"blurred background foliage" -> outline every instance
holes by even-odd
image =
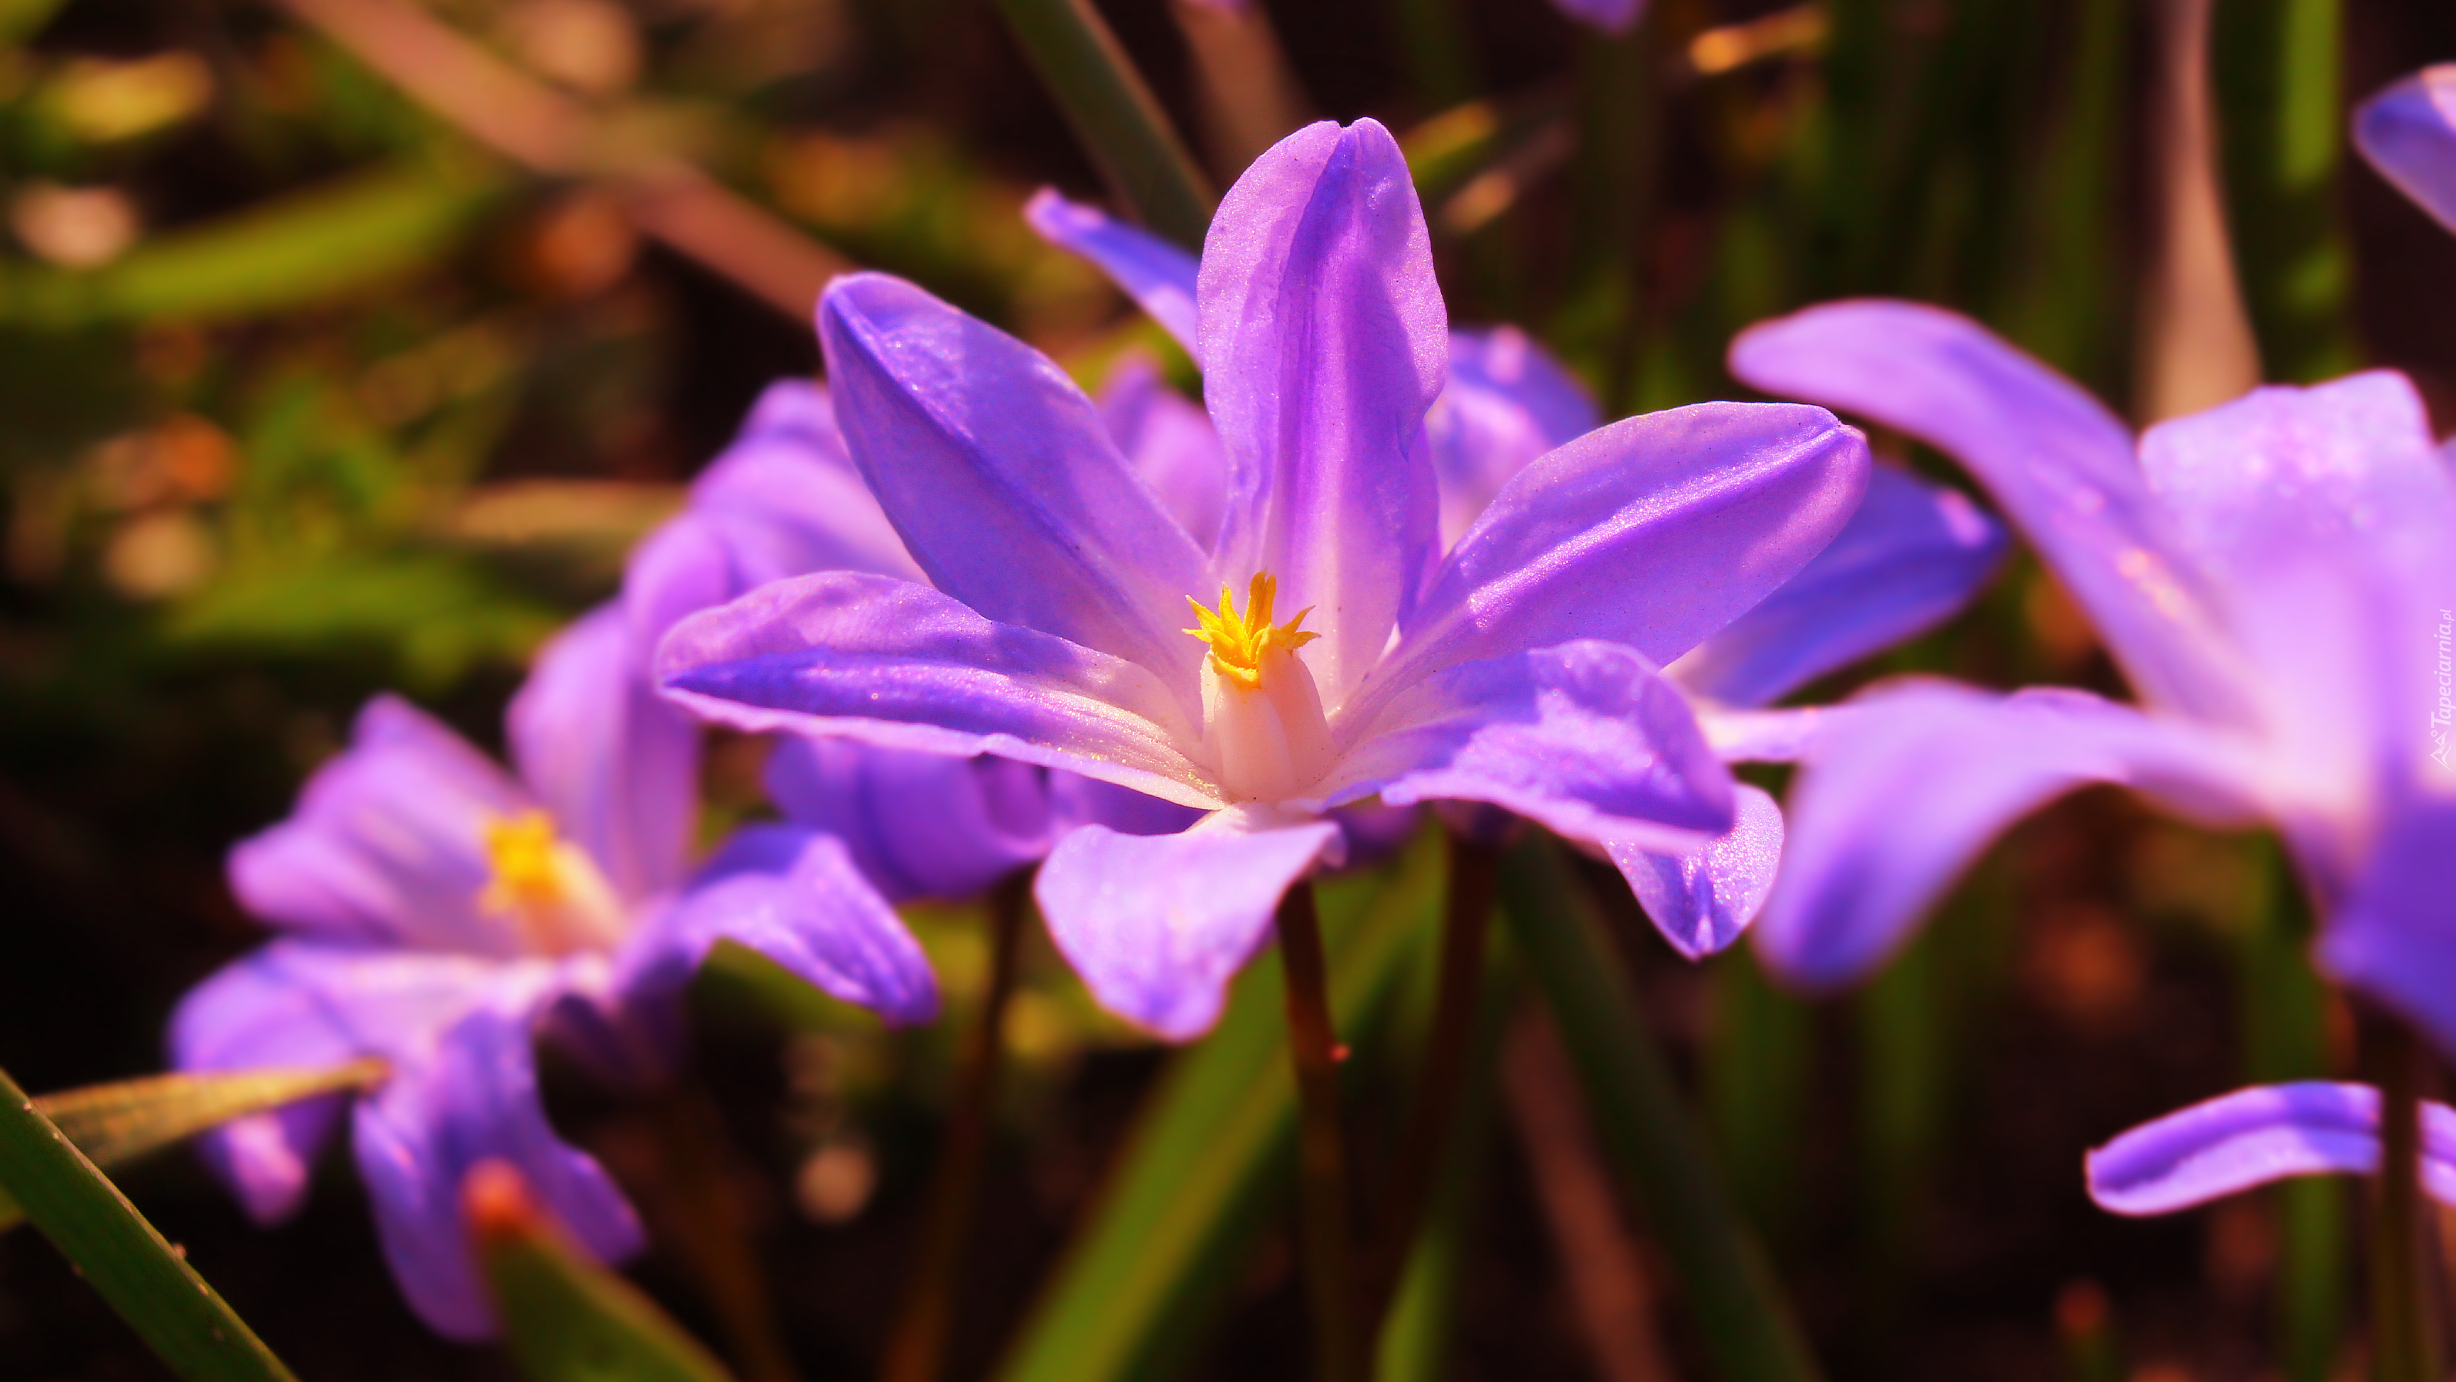
[[[0,0],[0,1056],[34,1090],[151,1070],[172,999],[256,936],[219,879],[226,845],[275,818],[369,693],[401,687],[487,744],[531,648],[615,583],[626,546],[668,511],[765,382],[818,365],[800,294],[851,263],[899,272],[1049,350],[1089,381],[1129,349],[1188,364],[1090,271],[1032,238],[1016,213],[1036,185],[1099,196],[1093,168],[983,0],[432,0],[416,11],[461,48],[367,43],[370,0]],[[1272,112],[1384,119],[1416,164],[1454,321],[1526,324],[1619,413],[1735,394],[1721,351],[1748,322],[1838,295],[1903,294],[1969,310],[2127,410],[2137,390],[2156,0],[1661,0],[1633,38],[1600,40],[1529,0],[1317,0],[1268,6],[1292,77],[1218,65],[1186,0],[1105,0],[1101,9],[1223,186]],[[2168,1376],[2328,1375],[2344,1267],[2342,1192],[2317,1184],[2147,1225],[2099,1217],[2082,1198],[2074,1152],[2131,1121],[2234,1083],[2342,1068],[2344,1038],[2301,957],[2302,917],[2267,841],[2201,836],[2094,793],[2046,812],[1993,853],[1934,928],[1865,992],[1811,1005],[1772,989],[1742,950],[1692,970],[1621,915],[1632,970],[1707,1115],[1730,1178],[1839,1375],[1934,1378]],[[2229,226],[2266,376],[2307,381],[2370,362],[2401,367],[2456,421],[2456,248],[2346,155],[2347,98],[2456,49],[2456,12],[2433,0],[2215,0],[2213,65]],[[815,1376],[866,1366],[892,1301],[964,1007],[988,961],[976,915],[918,914],[959,1020],[898,1038],[731,952],[702,985],[703,1047],[794,1341]],[[1042,944],[1006,1025],[1015,1057],[960,1375],[986,1369],[1096,1187],[1162,1058],[1096,1010]],[[392,1298],[347,1177],[327,1176],[305,1220],[264,1237],[178,1157],[136,1182],[267,1338],[307,1376],[496,1376],[507,1364],[426,1338]],[[1596,1358],[1558,1283],[1588,1270],[1525,1181],[1555,1153],[1521,1120],[1471,1201],[1458,1277],[1459,1376],[1588,1376]],[[2081,619],[2034,563],[2019,561],[1964,619],[1810,695],[1903,669],[2122,689]],[[154,1364],[25,1236],[0,1242],[0,1377],[152,1377]],[[1199,1375],[1280,1375],[1301,1350],[1285,1232],[1263,1225],[1215,1275],[1228,1318]],[[576,1089],[557,1108],[622,1174],[639,1134]],[[710,761],[717,810],[756,811],[756,745],[729,741]],[[1387,1023],[1422,1023],[1424,957],[1389,951],[1406,980]],[[640,1279],[698,1325],[672,1263],[651,1259]],[[1950,470],[1881,436],[1880,451],[1948,479]]]

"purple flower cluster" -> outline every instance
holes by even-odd
[[[1451,331],[1405,161],[1379,124],[1304,128],[1259,159],[1225,198],[1199,259],[1047,193],[1027,213],[1041,233],[1099,263],[1184,345],[1206,379],[1202,407],[1174,393],[1150,361],[1128,361],[1095,400],[1037,351],[896,278],[857,273],[830,286],[818,314],[830,385],[776,384],[675,516],[632,554],[621,595],[550,643],[508,713],[510,772],[405,702],[378,699],[287,820],[235,849],[229,874],[247,909],[284,933],[190,994],[172,1024],[181,1069],[307,1064],[378,1055],[392,1070],[379,1091],[238,1121],[209,1140],[208,1156],[260,1219],[296,1209],[314,1156],[345,1112],[388,1256],[412,1304],[442,1333],[477,1338],[494,1328],[459,1207],[460,1180],[480,1161],[510,1161],[590,1252],[611,1260],[638,1246],[637,1218],[599,1164],[558,1137],[539,1106],[532,1044],[545,1038],[617,1089],[652,1087],[676,1069],[681,990],[713,944],[730,939],[897,1023],[935,1015],[934,976],[892,906],[915,897],[968,897],[1025,868],[1054,941],[1103,1005],[1170,1040],[1206,1031],[1289,886],[1380,847],[1425,803],[1539,825],[1614,862],[1672,945],[1695,957],[1729,945],[1764,905],[1785,847],[1782,810],[1727,765],[1797,756],[1869,712],[1764,709],[1807,682],[1951,615],[1995,569],[2004,532],[1960,494],[1871,463],[1863,437],[1817,405],[1713,402],[1603,425],[1572,378],[1518,330]],[[777,736],[766,783],[781,816],[696,851],[701,722]]]

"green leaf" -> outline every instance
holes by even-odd
[[[152,239],[117,261],[88,271],[21,268],[0,278],[0,318],[52,329],[111,321],[208,320],[264,315],[340,298],[426,265],[458,244],[501,190],[495,178],[468,165],[421,164],[361,173],[215,221]]]
[[[0,1183],[37,1227],[178,1376],[194,1382],[292,1382],[293,1375],[167,1241],[32,1102],[5,1072],[0,1070]]]
[[[1500,895],[1513,940],[1548,1002],[1581,1079],[1599,1133],[1622,1188],[1638,1208],[1691,1305],[1717,1374],[1734,1382],[1812,1382],[1821,1375],[1755,1241],[1729,1202],[1701,1133],[1693,1123],[1642,1015],[1632,983],[1555,841],[1534,837],[1513,851],[1505,862]]]
[[[208,1075],[172,1074],[102,1085],[35,1098],[32,1105],[99,1168],[116,1167],[228,1121],[316,1096],[371,1087],[385,1076],[382,1061],[365,1060],[331,1068],[258,1070]],[[15,1226],[25,1214],[0,1187],[0,1232]]]
[[[1070,124],[1128,213],[1154,232],[1199,252],[1217,198],[1139,73],[1088,0],[999,0],[1001,11]]]
[[[1232,1283],[1256,1232],[1270,1221],[1292,1181],[1297,1112],[1286,1042],[1280,966],[1263,960],[1249,965],[1237,981],[1221,1023],[1206,1040],[1182,1053],[1155,1090],[1096,1210],[1084,1224],[997,1375],[1003,1382],[1095,1382],[1160,1375],[1190,1349]],[[1391,871],[1323,884],[1319,894],[1330,957],[1334,1014],[1343,1033],[1361,1033],[1376,1023],[1410,955],[1430,944],[1444,877],[1438,836],[1428,832]]]
[[[504,1163],[490,1161],[472,1170],[465,1199],[481,1260],[505,1325],[507,1342],[524,1375],[541,1382],[730,1382],[719,1361],[625,1279],[578,1252],[533,1200],[517,1172]]]

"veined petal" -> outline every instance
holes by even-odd
[[[507,736],[515,763],[562,833],[588,853],[621,896],[636,903],[680,882],[698,818],[701,726],[658,694],[648,679],[647,650],[636,645],[632,623],[620,606],[610,603],[584,616],[548,643],[507,710]]]
[[[2242,1089],[2179,1111],[2130,1130],[2088,1154],[2086,1165],[2090,1195],[2101,1207],[2119,1214],[2141,1216],[2171,1213],[2289,1177],[2322,1174],[2375,1174],[2380,1156],[2379,1091],[2367,1085],[2313,1081]],[[2456,1110],[2431,1102],[2424,1107],[2422,1184],[2434,1199],[2456,1206]]]
[[[1276,576],[1283,608],[1316,611],[1307,626],[1323,636],[1303,653],[1327,705],[1335,706],[1380,655],[1439,552],[1436,484],[1423,437],[1424,416],[1448,374],[1446,312],[1434,275],[1428,233],[1403,156],[1387,129],[1368,118],[1346,128],[1322,121],[1288,136],[1253,164],[1226,195],[1206,237],[1197,295],[1207,402],[1231,461],[1230,497],[1218,551],[1218,568],[1232,584],[1264,571]]]
[[[2239,676],[2197,573],[2179,551],[2163,512],[2141,476],[2127,428],[2085,392],[1964,317],[1933,307],[1881,299],[1826,304],[1751,328],[1733,341],[1728,360],[1735,376],[1770,393],[1807,399],[1865,416],[1935,445],[1968,468],[2074,595],[2144,698],[2196,715],[2238,720],[2245,710],[2236,692]]]
[[[1056,838],[1045,769],[996,757],[963,758],[878,748],[852,740],[796,737],[779,742],[768,761],[765,778],[770,795],[791,822],[838,838],[860,869],[891,900],[970,897],[1043,856]]]
[[[1377,794],[1390,806],[1445,799],[1486,802],[1538,821],[1559,834],[1596,843],[1627,842],[1679,850],[1732,828],[1735,807],[1730,774],[1706,743],[1681,693],[1640,655],[1619,645],[1590,640],[1452,667],[1418,682],[1368,726],[1359,726],[1350,749],[1323,789],[1335,803]]]
[[[1892,466],[1872,466],[1867,496],[1838,536],[1787,583],[1685,655],[1668,671],[1691,691],[1733,705],[1759,705],[1778,699],[1806,682],[1915,635],[1958,612],[1995,572],[2008,546],[2004,530],[1956,490],[1927,484]]]
[[[1657,663],[1678,657],[1791,578],[1842,529],[1861,499],[1870,463],[1864,438],[1819,407],[1710,402],[1629,419],[1595,430],[1542,458],[1513,479],[1450,555],[1403,640],[1358,699],[1369,706],[1437,668],[1588,638],[1626,644]]]
[[[1149,484],[1166,509],[1206,551],[1215,543],[1226,507],[1227,457],[1207,413],[1169,387],[1150,358],[1137,353],[1118,363],[1097,397],[1103,421],[1131,466]]]
[[[1200,357],[1196,319],[1198,259],[1174,244],[1117,219],[1090,205],[1070,201],[1052,188],[1044,187],[1025,204],[1024,219],[1046,241],[1092,262],[1183,346],[1199,365]]]
[[[2456,231],[2456,64],[2443,64],[2424,69],[2384,89],[2365,102],[2354,115],[2354,142],[2374,168],[2444,226]]]
[[[1060,842],[1036,877],[1035,894],[1055,942],[1104,1007],[1170,1040],[1191,1040],[1217,1021],[1227,983],[1264,942],[1282,894],[1335,850],[1341,832],[1333,823],[1250,805],[1215,812],[1192,829],[1172,835],[1128,836],[1095,824],[1081,828]]]
[[[499,1158],[518,1168],[546,1206],[585,1252],[601,1261],[616,1261],[637,1252],[643,1241],[637,1216],[596,1160],[563,1142],[547,1120],[539,1100],[530,1035],[531,1007],[496,1002],[473,1010],[446,1032],[429,1062],[397,1069],[380,1094],[359,1104],[352,1129],[356,1161],[372,1203],[385,1256],[406,1298],[421,1318],[447,1338],[488,1339],[499,1327],[460,1206],[461,1179],[479,1162]]]
[[[802,979],[839,999],[871,1009],[893,1024],[919,1023],[937,1016],[940,996],[927,958],[893,910],[854,863],[843,842],[828,834],[791,826],[757,825],[738,830],[675,903],[652,921],[620,958],[616,989],[633,1003],[675,999],[718,940],[730,940],[762,953]]]
[[[483,841],[488,823],[535,808],[536,802],[503,771],[447,727],[396,697],[379,696],[362,709],[354,725],[351,746],[312,775],[289,819],[234,846],[227,865],[232,888],[247,911],[277,926],[332,938],[505,956],[524,953],[517,930],[481,909],[481,898],[491,876]]]
[[[926,587],[855,573],[833,572],[770,584],[726,606],[687,618],[669,634],[658,655],[658,680],[669,695],[707,719],[748,731],[850,736],[883,747],[961,756],[987,753],[1075,771],[1188,805],[1221,805],[1211,773],[1186,755],[1196,733],[1168,688],[1144,668],[1036,630],[991,622],[956,600]]]
[[[1903,939],[1937,897],[2003,828],[2042,803],[2085,784],[2104,782],[2130,785],[2206,822],[2241,823],[2258,818],[2242,743],[2223,740],[2190,722],[2160,718],[2077,691],[2040,687],[2003,697],[1944,682],[1917,681],[1881,688],[1844,705],[1812,743],[1787,805],[1788,834],[1779,882],[1755,933],[1760,956],[1788,979],[1817,989],[1845,984],[1873,970]]]
[[[410,1063],[428,1059],[441,1036],[463,1013],[505,992],[534,993],[550,982],[551,967],[543,962],[503,963],[472,957],[370,948],[311,940],[278,940],[232,962],[185,995],[170,1021],[170,1065],[180,1071],[222,1071],[254,1068],[328,1066],[367,1056]],[[306,1194],[315,1155],[329,1136],[347,1098],[335,1095],[236,1120],[202,1136],[199,1150],[258,1222],[271,1223],[293,1214]]]
[[[2456,921],[2448,907],[2450,860],[2456,860],[2456,800],[2436,798],[2406,802],[2387,821],[2365,871],[2318,941],[2317,956],[2326,970],[2343,982],[2385,1002],[2430,1033],[2443,1052],[2456,1052]]]
[[[993,620],[1031,628],[1146,667],[1195,705],[1199,646],[1182,634],[1188,596],[1207,590],[1209,566],[1202,552],[1117,452],[1088,396],[1040,352],[899,279],[867,273],[836,279],[820,302],[820,325],[840,424],[870,488],[932,584]]]
[[[1594,429],[1601,422],[1597,408],[1574,377],[1521,329],[1507,325],[1482,331],[1457,330],[1449,335],[1449,381],[1426,417],[1427,438],[1439,485],[1442,548],[1453,547],[1508,481],[1538,457]]]
[[[1682,853],[1652,851],[1630,844],[1612,844],[1605,852],[1630,885],[1641,906],[1668,943],[1692,961],[1721,951],[1737,939],[1762,909],[1773,888],[1782,851],[1784,829],[1781,809],[1766,792],[1746,784],[1736,785],[1736,820],[1728,832]]]

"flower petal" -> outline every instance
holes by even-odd
[[[1787,804],[1788,834],[1779,883],[1756,932],[1759,955],[1796,983],[1823,988],[1851,982],[1879,965],[1955,877],[2013,820],[2058,795],[2095,781],[2130,785],[2210,822],[2247,822],[2258,815],[2242,779],[2244,748],[2186,722],[2155,717],[2078,691],[2037,688],[2001,697],[1948,683],[1919,681],[1882,688],[1835,710],[1812,744]]]
[[[893,1024],[927,1022],[939,1012],[939,994],[928,960],[896,914],[856,865],[841,839],[793,826],[759,825],[740,829],[672,906],[653,919],[621,956],[616,988],[632,1005],[676,998],[716,941],[730,940],[758,951],[826,993],[877,1012]]]
[[[2189,713],[2230,718],[2241,714],[2237,673],[2197,575],[2179,553],[2163,512],[2142,479],[2127,428],[2085,392],[1966,318],[1937,308],[1882,299],[1826,304],[1751,328],[1733,341],[1728,360],[1735,376],[1772,394],[1804,398],[1863,415],[1935,445],[1967,467],[2075,597],[2143,697]]]
[[[1361,696],[1366,701],[1399,693],[1411,679],[1444,666],[1590,638],[1626,644],[1657,663],[1676,658],[1789,580],[1840,532],[1860,500],[1869,466],[1865,439],[1819,407],[1711,402],[1623,420],[1594,431],[1548,454],[1514,478],[1448,558],[1400,646]]]
[[[1736,820],[1730,831],[1688,851],[1677,853],[1651,851],[1629,844],[1612,844],[1605,852],[1627,880],[1644,911],[1675,950],[1692,961],[1717,953],[1735,941],[1762,909],[1775,883],[1784,834],[1782,810],[1766,792],[1742,783],[1736,787]]]
[[[558,1138],[539,1101],[530,1034],[531,1010],[523,1004],[495,1002],[468,1013],[444,1035],[431,1062],[398,1070],[379,1096],[360,1103],[354,1121],[354,1150],[388,1263],[409,1304],[430,1326],[451,1339],[476,1340],[491,1337],[499,1328],[461,1209],[461,1181],[481,1161],[500,1158],[516,1167],[585,1253],[603,1262],[637,1253],[643,1242],[636,1214],[597,1161]]]
[[[1734,807],[1730,774],[1708,746],[1682,694],[1641,656],[1622,645],[1588,641],[1456,666],[1419,682],[1370,725],[1356,727],[1355,744],[1324,788],[1329,800],[1345,802],[1377,792],[1389,806],[1444,799],[1488,802],[1533,819],[1562,835],[1596,842],[1641,841],[1659,848],[1684,848],[1732,827]]]
[[[227,865],[231,887],[247,911],[277,926],[333,938],[510,956],[524,949],[515,930],[479,907],[490,873],[483,842],[488,822],[534,808],[535,802],[510,777],[447,727],[396,697],[379,696],[362,709],[354,725],[351,746],[312,775],[289,819],[234,846]]]
[[[1196,543],[1208,550],[1217,538],[1226,505],[1227,458],[1207,413],[1169,387],[1147,355],[1130,355],[1113,370],[1097,399],[1103,420],[1118,447]]]
[[[2249,691],[2262,703],[2270,738],[2301,759],[2301,774],[2344,778],[2332,793],[2349,805],[2374,791],[2373,774],[2384,769],[2397,780],[2422,768],[2439,673],[2436,633],[2441,611],[2456,605],[2456,487],[2434,442],[2420,397],[2402,375],[2376,371],[2309,388],[2265,388],[2218,408],[2153,428],[2143,440],[2142,461],[2150,485],[2175,516],[2178,539],[2218,581],[2218,599],[2259,676]]]
[[[1189,596],[1209,593],[1206,557],[1117,452],[1092,403],[1057,366],[1036,350],[896,278],[866,273],[836,279],[821,301],[819,320],[840,423],[870,488],[932,584],[993,620],[1032,628],[1146,667],[1193,697],[1200,644],[1183,633]]]
[[[1927,484],[1892,466],[1873,466],[1867,496],[1838,537],[1780,589],[1686,654],[1669,671],[1691,691],[1734,705],[1763,705],[1814,679],[1923,631],[1960,610],[1997,569],[2008,545],[2003,529],[1957,491]]]
[[[1117,219],[1090,205],[1071,201],[1045,186],[1028,201],[1023,212],[1026,221],[1046,242],[1090,260],[1200,362],[1195,306],[1199,260],[1174,244]]]
[[[584,616],[549,642],[507,710],[507,737],[515,763],[565,835],[589,854],[621,897],[636,902],[672,887],[682,878],[698,817],[701,728],[691,717],[656,694],[630,620],[621,606],[609,603]]]
[[[2437,799],[2410,802],[2387,822],[2364,873],[2319,939],[2316,952],[2325,969],[2342,981],[2384,1001],[2430,1032],[2443,1051],[2456,1052],[2456,921],[2449,912],[2450,860],[2456,860],[2456,801]]]
[[[1646,9],[1647,0],[1554,0],[1555,7],[1568,17],[1613,35],[1624,34],[1634,27]]]
[[[2320,1174],[2375,1174],[2380,1154],[2378,1090],[2366,1085],[2312,1081],[2243,1089],[2190,1107],[2127,1131],[2087,1155],[2086,1172],[2091,1196],[2104,1210],[2141,1217],[2169,1213],[2290,1177]],[[2424,1106],[2423,1186],[2441,1203],[2456,1204],[2456,1110],[2433,1102]]]
[[[658,655],[658,680],[671,696],[704,717],[742,730],[849,736],[884,747],[962,756],[986,753],[1069,769],[1192,806],[1220,805],[1212,776],[1184,753],[1197,738],[1178,701],[1147,670],[1032,629],[994,623],[938,591],[881,577],[836,572],[773,583],[726,606],[687,618],[669,634]]]
[[[1304,652],[1326,705],[1335,705],[1377,659],[1438,554],[1437,484],[1422,440],[1425,415],[1448,374],[1446,311],[1434,276],[1428,233],[1404,158],[1387,129],[1368,118],[1346,128],[1322,121],[1290,135],[1253,163],[1224,198],[1203,247],[1198,299],[1206,398],[1231,462],[1230,499],[1219,546],[1219,570],[1234,585],[1261,571],[1277,577],[1281,609],[1314,609],[1309,626],[1323,637]]]
[[[2444,226],[2456,231],[2456,64],[2444,64],[2423,69],[2376,94],[2357,110],[2354,120],[2354,142],[2374,168]]]
[[[967,898],[1043,856],[1056,838],[1044,769],[1000,757],[967,758],[884,749],[846,739],[791,737],[778,744],[767,762],[768,793],[793,823],[840,839],[859,868],[892,902],[921,897]]]
[[[1522,330],[1507,325],[1483,331],[1458,330],[1449,335],[1449,381],[1425,419],[1428,441],[1439,484],[1442,547],[1452,547],[1511,478],[1541,455],[1597,427],[1600,413],[1575,378]]]
[[[402,1062],[424,1059],[451,1022],[502,989],[534,987],[545,971],[541,965],[507,966],[471,957],[374,949],[309,940],[277,940],[227,965],[183,997],[171,1020],[168,1045],[172,1068],[184,1071],[330,1066],[369,1055]],[[271,1223],[293,1214],[306,1194],[314,1156],[327,1139],[346,1100],[336,1095],[237,1120],[202,1136],[199,1150],[258,1222]]]
[[[1285,817],[1267,807],[1245,806],[1218,811],[1182,834],[1127,836],[1097,825],[1081,828],[1059,843],[1039,872],[1034,890],[1054,941],[1104,1007],[1170,1040],[1191,1040],[1217,1022],[1228,982],[1264,942],[1283,892],[1335,849],[1339,828],[1326,820]]]

